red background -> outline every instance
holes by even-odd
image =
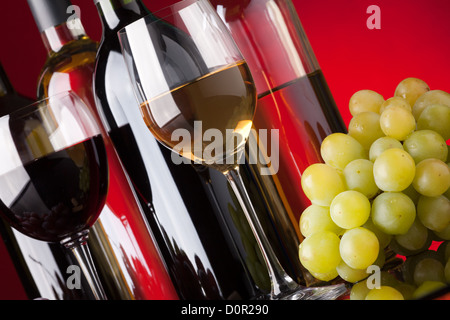
[[[328,0],[293,0],[303,25],[335,99],[347,124],[349,122],[348,101],[353,93],[361,89],[372,89],[383,95],[386,99],[392,96],[397,85],[404,78],[413,76],[425,80],[432,89],[440,89],[450,92],[450,25],[449,20],[450,0],[348,0],[344,1]],[[0,5],[0,26],[2,30],[0,53],[0,60],[17,91],[34,98],[38,74],[46,58],[46,54],[26,0],[2,1]],[[0,240],[0,299],[26,299],[25,295],[3,243]],[[93,0],[72,0],[73,4],[81,7],[81,18],[87,32],[93,39],[100,40],[101,26]],[[378,5],[381,10],[381,29],[369,30],[365,24],[370,15],[365,12],[370,5]],[[167,4],[168,0],[142,0],[153,11]]]

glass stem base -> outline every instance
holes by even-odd
[[[347,293],[348,289],[344,283],[334,285],[318,287],[307,287],[299,285],[294,289],[290,290],[286,290],[277,294],[272,293],[259,296],[254,299],[257,300],[335,300]]]
[[[241,206],[260,249],[268,270],[271,284],[271,290],[269,294],[259,296],[255,299],[282,300],[332,300],[336,299],[347,291],[345,284],[340,284],[332,286],[320,287],[309,287],[301,286],[288,275],[280,263],[266,235],[255,211],[239,172],[239,166],[233,169],[223,172],[231,186]]]

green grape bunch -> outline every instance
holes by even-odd
[[[301,183],[304,192],[312,204],[300,216],[299,226],[304,239],[299,247],[299,259],[302,264],[313,276],[322,281],[331,281],[339,278],[352,285],[349,299],[384,300],[418,299],[435,290],[450,284],[450,180],[450,157],[449,153],[450,125],[450,94],[441,90],[432,90],[422,79],[406,78],[397,85],[393,96],[386,100],[374,90],[360,90],[350,98],[349,107],[352,118],[349,124],[348,133],[332,133],[323,140],[320,150],[323,162],[310,165],[303,173]],[[400,270],[392,271],[386,261],[386,252],[393,252],[404,261]],[[371,266],[378,266],[381,283],[376,289],[367,285]],[[437,252],[431,249],[432,244],[440,246]]]

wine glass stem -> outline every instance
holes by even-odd
[[[88,231],[84,231],[70,238],[65,239],[60,243],[72,253],[78,263],[91,290],[93,297],[97,300],[107,300],[107,298],[97,274],[87,242],[88,236]]]
[[[238,167],[224,173],[228,180],[242,208],[257,242],[268,269],[271,285],[271,298],[275,298],[280,295],[289,291],[295,290],[299,286],[285,271],[281,265],[263,229],[247,192],[239,171],[239,167]]]

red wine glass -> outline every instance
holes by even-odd
[[[99,126],[91,112],[78,96],[71,92],[65,92],[34,103],[0,118],[0,149],[2,153],[0,160],[0,214],[16,229],[29,237],[48,242],[59,242],[74,256],[89,285],[95,299],[107,299],[95,270],[87,244],[89,229],[97,219],[105,202],[108,186],[108,168],[105,148]]]

